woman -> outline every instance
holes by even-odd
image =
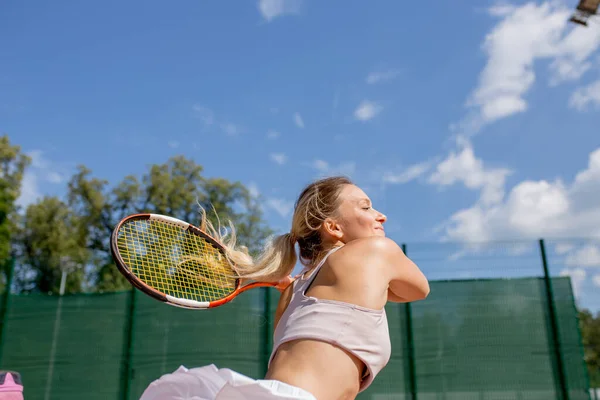
[[[214,365],[188,370],[182,367],[174,373],[163,376],[148,387],[141,400],[176,399],[305,399],[332,400],[353,399],[368,387],[390,358],[391,347],[386,315],[384,307],[387,302],[410,302],[426,298],[429,292],[427,279],[395,242],[386,238],[383,226],[387,217],[375,210],[366,194],[346,177],[331,177],[316,181],[306,187],[296,201],[291,231],[274,239],[255,263],[230,241],[228,252],[239,274],[246,279],[279,282],[282,292],[276,313],[273,347],[267,374],[264,379],[255,380],[227,369],[217,369]],[[294,280],[290,277],[297,260],[295,244],[299,247],[299,258],[305,268]]]

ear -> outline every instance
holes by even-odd
[[[342,227],[338,222],[330,218],[327,218],[323,223],[322,228],[323,226],[324,233],[329,236],[330,236],[336,240],[340,240],[343,236],[343,232]]]

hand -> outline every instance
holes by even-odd
[[[288,276],[282,279],[283,280],[278,281],[278,283],[275,287],[279,292],[283,292],[290,284],[292,284],[295,279],[291,276]]]

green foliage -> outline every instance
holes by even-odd
[[[271,231],[264,223],[258,202],[241,183],[219,178],[207,178],[202,175],[203,167],[182,156],[173,157],[163,164],[152,165],[141,178],[129,174],[111,188],[107,180],[93,177],[90,168],[80,165],[68,183],[68,192],[65,202],[56,197],[46,197],[28,206],[24,213],[19,214],[15,204],[20,194],[23,176],[31,160],[23,154],[18,146],[11,145],[7,135],[0,139],[0,260],[7,260],[10,254],[17,257],[14,279],[16,289],[25,292],[59,292],[63,271],[67,272],[65,292],[128,290],[131,286],[118,272],[110,255],[109,240],[113,229],[120,219],[134,213],[151,212],[169,215],[196,224],[200,222],[200,206],[204,207],[213,223],[218,223],[212,211],[217,211],[222,223],[230,219],[237,227],[239,243],[245,245],[253,252],[257,251]]]
[[[15,231],[17,227],[16,220],[16,201],[19,197],[21,192],[21,184],[25,170],[31,161],[29,157],[21,153],[20,147],[11,145],[10,140],[6,134],[0,138],[0,260],[6,260],[10,253],[10,245],[12,240],[11,233]]]
[[[200,221],[200,205],[204,208],[213,222],[217,223],[215,216],[211,212],[214,208],[222,223],[229,219],[234,223],[238,232],[238,242],[246,246],[253,252],[257,251],[266,237],[271,234],[271,230],[263,223],[261,211],[257,201],[241,183],[219,178],[205,178],[202,174],[202,167],[194,162],[182,156],[177,156],[170,159],[164,164],[152,165],[147,173],[139,179],[131,175],[127,176],[113,188],[109,187],[107,181],[92,177],[89,169],[81,165],[69,183],[68,203],[77,216],[77,233],[80,245],[88,248],[95,267],[91,280],[95,290],[102,291],[124,290],[131,287],[116,269],[109,251],[109,238],[112,230],[119,220],[128,215],[135,213],[149,212],[169,215],[197,225]]]
[[[596,388],[600,387],[600,312],[596,312],[595,318],[589,310],[584,310],[579,312],[579,318],[584,350],[584,356],[590,379],[590,386]]]
[[[35,274],[23,274],[23,269],[16,277],[17,283],[23,290],[58,293],[63,270],[68,273],[65,289],[65,293],[80,292],[84,281],[84,267],[89,259],[89,251],[82,243],[78,234],[79,218],[64,202],[55,197],[46,197],[37,203],[29,206],[25,214],[22,238],[22,262]]]
[[[22,153],[20,147],[11,145],[10,140],[6,134],[0,138],[0,260],[6,260],[11,256],[15,256],[11,250],[11,245],[14,241],[19,229],[19,217],[16,202],[21,193],[21,185],[26,167],[30,164],[31,160],[28,156]],[[4,286],[7,278],[4,270],[4,279],[0,279],[0,290],[5,290]]]

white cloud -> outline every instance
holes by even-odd
[[[471,163],[475,167],[470,171],[465,169],[460,179],[447,171],[430,181],[440,184],[451,184],[461,181],[465,186],[481,191],[480,199],[470,207],[456,212],[442,225],[445,240],[474,241],[515,238],[564,237],[600,237],[600,204],[597,200],[600,196],[600,147],[590,154],[587,168],[577,174],[572,183],[566,184],[559,179],[553,181],[541,180],[537,181],[526,180],[516,184],[505,197],[506,190],[502,172],[489,172],[502,170],[487,170],[481,160],[474,158]],[[492,178],[475,178],[480,175],[494,177],[496,181]],[[494,195],[485,195],[486,190]]]
[[[259,0],[257,7],[261,14],[264,19],[269,22],[274,19],[281,16],[285,15],[298,14],[301,8],[302,2],[301,0]]]
[[[467,105],[472,111],[459,124],[458,149],[437,165],[435,172],[429,178],[429,183],[443,187],[459,184],[480,193],[479,199],[470,207],[455,212],[440,226],[446,240],[481,241],[496,239],[525,237],[530,238],[560,236],[600,236],[600,206],[597,200],[600,196],[600,148],[590,154],[588,166],[569,183],[561,180],[524,180],[507,191],[506,179],[513,172],[509,169],[486,166],[476,155],[465,137],[476,133],[486,124],[528,110],[526,95],[536,81],[534,65],[538,60],[546,60],[549,64],[550,77],[547,83],[551,86],[579,79],[589,67],[589,59],[600,45],[600,26],[589,29],[573,29],[567,20],[573,9],[555,2],[545,2],[541,4],[528,3],[521,6],[498,5],[488,10],[490,14],[501,19],[485,38],[483,48],[489,59],[479,77],[478,85],[469,97]],[[570,101],[572,107],[582,109],[600,101],[600,82],[575,91]],[[569,255],[572,249],[561,249]]]
[[[293,209],[294,202],[285,199],[273,197],[267,197],[261,205],[262,210],[270,209],[274,210],[277,214],[284,218],[288,217],[291,213]],[[262,195],[257,184],[253,180],[246,185],[246,186],[251,196],[256,199]]]
[[[382,71],[374,71],[369,74],[366,79],[366,83],[371,84],[381,83],[387,81],[392,80],[400,74],[400,70],[394,69],[390,69]]]
[[[560,255],[563,254],[568,253],[574,249],[576,247],[572,244],[568,243],[560,243],[555,246],[555,252]]]
[[[280,165],[282,165],[287,161],[287,157],[285,154],[281,153],[272,153],[271,155],[270,153],[270,158],[275,162]]]
[[[206,107],[199,104],[194,104],[192,107],[193,112],[195,117],[199,118],[203,123],[205,128],[209,128],[213,126],[217,126],[221,131],[228,136],[235,136],[243,132],[244,130],[241,126],[231,122],[227,121],[217,121],[215,114],[211,109]],[[169,145],[174,148],[178,146],[172,146],[169,144]]]
[[[297,111],[294,115],[294,121],[297,127],[302,128],[304,128],[304,122],[301,116]]]
[[[358,106],[354,112],[354,117],[358,120],[363,121],[367,121],[373,118],[382,111],[382,107],[376,103],[368,100],[363,100]]]
[[[330,167],[327,172],[328,175],[342,175],[349,176],[353,175],[354,172],[356,167],[356,163],[354,162],[344,162],[342,163],[341,163],[336,166]]]
[[[168,142],[168,145],[169,147],[174,149],[179,147],[179,142],[174,140],[172,140]]]
[[[416,179],[426,173],[431,167],[431,162],[427,161],[420,163],[414,164],[408,167],[399,173],[392,173],[390,172],[384,173],[383,180],[384,183],[397,184],[404,184]]]
[[[43,151],[39,150],[34,150],[27,153],[31,160],[31,164],[25,171],[21,185],[21,192],[19,197],[15,203],[19,206],[25,208],[29,205],[39,200],[42,195],[42,191],[41,187],[44,183],[59,184],[66,182],[66,174],[63,168],[46,158]]]
[[[278,198],[268,198],[266,201],[266,205],[276,211],[281,217],[285,217],[289,216],[293,208],[294,204],[292,201],[290,201]]]
[[[532,67],[536,58],[549,56],[561,32],[564,28],[568,15],[566,11],[557,12],[547,3],[540,5],[529,3],[505,13],[504,17],[486,37],[483,47],[488,56],[488,62],[480,76],[479,85],[469,100],[469,105],[479,108],[480,118],[485,122],[490,122],[526,110],[527,105],[522,96],[527,92],[536,79]]]
[[[489,59],[479,77],[478,85],[468,98],[467,105],[472,111],[458,125],[462,135],[471,135],[476,133],[486,124],[527,110],[526,94],[536,81],[534,66],[537,60],[549,60],[551,77],[548,83],[552,86],[566,81],[579,79],[589,67],[588,59],[596,51],[600,44],[600,36],[598,26],[591,29],[574,29],[568,21],[569,16],[572,12],[571,8],[555,2],[545,2],[541,4],[527,3],[519,7],[509,6],[494,6],[489,11],[490,15],[502,18],[486,37],[482,46]]]
[[[493,16],[500,17],[504,17],[510,14],[515,11],[515,6],[507,4],[497,4],[492,6],[488,9],[488,13]]]
[[[40,169],[44,169],[48,168],[50,163],[45,157],[43,154],[43,151],[39,150],[33,150],[27,153],[31,160],[31,162],[30,166],[33,168]]]
[[[55,171],[46,171],[46,175],[45,178],[48,182],[58,184],[64,182],[65,178],[62,174]]]
[[[571,279],[574,294],[577,299],[581,291],[582,286],[585,281],[587,274],[585,270],[581,268],[576,268],[574,269],[565,269],[560,271],[560,276],[564,277],[569,276]]]
[[[35,173],[30,171],[26,171],[23,176],[21,184],[21,188],[20,195],[16,202],[17,206],[25,208],[29,205],[37,201],[41,196],[40,191],[38,187],[38,179]]]
[[[559,229],[555,221],[559,220],[567,215],[569,210],[569,201],[567,191],[562,182],[558,181],[551,183],[543,180],[541,181],[526,181],[521,183],[514,188],[510,194],[506,205],[506,209],[509,217],[507,222],[515,229],[528,236],[535,235],[536,231],[542,233],[540,228],[544,229],[548,232]]]
[[[329,164],[325,161],[321,160],[315,160],[312,165],[313,165],[313,167],[321,171],[325,171],[329,168]]]
[[[565,259],[565,265],[572,267],[600,267],[600,248],[595,245],[589,244],[582,247],[576,251],[569,254]]]
[[[196,117],[197,117],[207,126],[211,126],[214,122],[214,114],[212,110],[199,104],[194,104],[192,108]]]
[[[481,200],[483,204],[491,204],[502,200],[504,196],[504,186],[506,178],[512,171],[502,168],[485,168],[482,160],[476,158],[472,147],[468,142],[464,142],[462,150],[457,153],[453,151],[448,156],[448,157],[437,165],[436,169],[429,178],[429,183],[435,184],[441,186],[449,186],[460,182],[470,189],[481,189]]]
[[[595,53],[600,45],[600,26],[591,23],[588,29],[580,29],[580,26],[570,30],[564,29],[566,33],[561,39],[554,50],[554,59],[550,66],[550,70],[551,74],[550,83],[553,86],[566,81],[571,81],[579,79],[582,75],[590,69],[592,65],[589,59],[592,54]],[[575,27],[566,21],[567,26]],[[567,11],[572,14],[572,9]],[[560,13],[564,16],[564,11]]]
[[[598,287],[600,287],[600,274],[596,274],[598,275],[595,275],[592,279],[593,284]]]
[[[233,123],[226,122],[228,123],[224,123],[220,124],[220,129],[221,127],[222,132],[229,136],[235,136],[241,133],[242,133],[243,129],[238,125],[237,125]]]
[[[276,131],[272,130],[269,130],[267,133],[267,138],[271,139],[275,139],[279,137],[280,135],[280,133]]]
[[[569,106],[576,109],[580,111],[586,111],[590,105],[597,106],[595,107],[600,108],[600,80],[599,80],[584,87],[581,87],[575,90],[570,98],[569,102]]]
[[[354,162],[342,162],[336,166],[332,166],[327,162],[323,160],[317,159],[308,165],[319,171],[321,176],[326,176],[341,175],[350,176],[354,173],[356,165]]]
[[[251,182],[245,186],[247,187],[247,188],[250,194],[253,198],[256,198],[260,196],[260,191],[257,184],[255,182]]]

